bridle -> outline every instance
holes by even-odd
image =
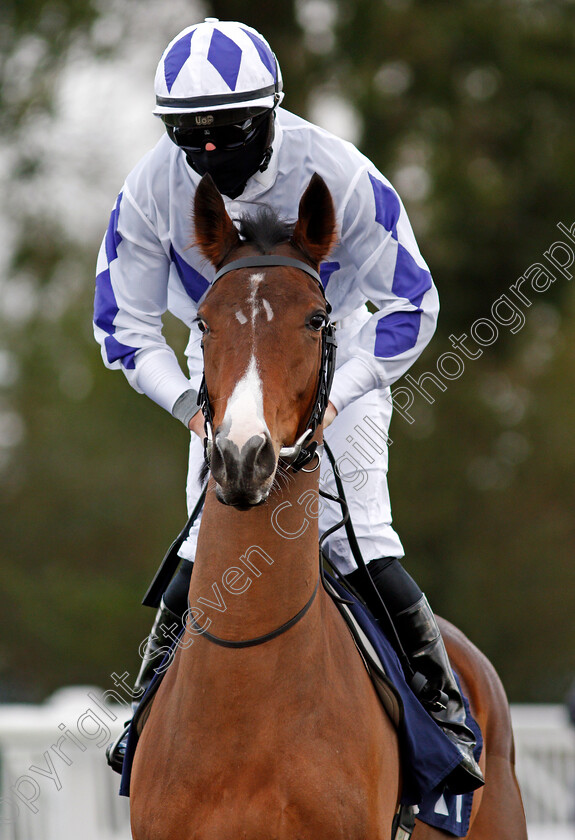
[[[285,446],[280,449],[279,456],[293,471],[298,471],[311,462],[316,454],[317,442],[309,440],[323,420],[327,405],[335,368],[335,359],[337,344],[335,336],[335,327],[328,318],[322,329],[321,352],[321,364],[314,404],[309,418],[305,426],[305,430],[291,446]],[[325,297],[325,292],[318,272],[306,263],[300,260],[286,256],[274,255],[255,255],[238,259],[227,264],[218,270],[212,282],[212,287],[225,274],[243,268],[278,266],[289,266],[303,271],[315,280],[322,293],[329,316],[331,308]],[[206,434],[204,452],[206,461],[209,467],[213,440],[213,417],[204,372],[198,395],[198,402],[204,417]]]

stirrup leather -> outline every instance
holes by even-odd
[[[409,805],[400,805],[394,819],[392,827],[392,840],[410,840],[415,827],[415,816],[413,806]]]
[[[445,711],[449,702],[449,698],[447,694],[439,688],[435,688],[431,686],[430,682],[422,673],[418,671],[413,676],[410,682],[410,686],[415,695],[419,698],[420,702],[427,708],[430,713]]]

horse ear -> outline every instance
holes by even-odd
[[[209,174],[204,174],[196,190],[194,201],[193,216],[195,231],[194,241],[204,256],[216,267],[222,263],[229,252],[241,242],[236,229],[226,211],[223,199],[214,182]]]
[[[301,197],[298,214],[298,220],[295,226],[292,238],[293,244],[312,259],[317,266],[329,252],[336,239],[336,224],[334,204],[329,189],[321,176],[314,172],[308,186]]]

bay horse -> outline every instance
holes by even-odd
[[[160,686],[136,751],[131,780],[131,823],[134,840],[271,840],[389,840],[401,790],[401,761],[395,728],[383,709],[344,620],[318,580],[318,475],[307,429],[317,410],[324,368],[327,309],[322,287],[313,276],[335,240],[335,213],[325,181],[315,174],[301,199],[295,228],[247,220],[257,236],[240,238],[211,179],[206,175],[197,189],[194,207],[196,243],[218,272],[197,313],[203,336],[208,453],[211,471],[190,587],[186,632]],[[478,840],[525,840],[523,809],[513,769],[513,746],[507,701],[494,669],[460,632],[443,622],[442,630],[485,740],[482,763],[487,785],[475,794],[469,839]],[[418,822],[414,840],[446,836]],[[305,452],[310,464],[295,472],[285,465]],[[311,423],[314,442],[321,442],[321,424]]]

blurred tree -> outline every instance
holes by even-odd
[[[96,7],[86,0],[60,0],[56,3],[43,0],[5,0],[0,9],[0,130],[4,133],[9,133],[15,129],[25,113],[32,110],[38,113],[51,108],[53,86],[58,72],[66,55],[71,39],[90,25],[97,16]]]
[[[575,444],[570,431],[575,420],[574,375],[575,334],[573,327],[575,295],[571,292],[563,307],[563,319],[551,304],[538,303],[506,361],[483,360],[468,362],[465,374],[442,392],[432,386],[427,390],[435,401],[431,406],[419,395],[413,405],[411,425],[397,413],[392,424],[391,489],[396,521],[410,566],[436,609],[463,629],[496,664],[511,698],[517,701],[559,701],[564,697],[575,672],[575,642],[572,619],[575,596],[575,574],[571,560],[575,545],[575,486],[572,478],[575,465]],[[436,370],[434,362],[446,348],[435,344],[418,365],[413,377]]]
[[[0,696],[37,699],[63,682],[97,682],[109,688],[111,670],[135,670],[137,642],[146,634],[152,614],[136,606],[163,552],[185,519],[183,488],[186,459],[186,430],[102,367],[90,326],[95,255],[108,213],[125,174],[162,131],[151,117],[153,72],[162,48],[180,29],[207,14],[235,20],[238,3],[136,0],[91,2],[83,0],[17,0],[0,9],[0,178],[6,198],[0,209],[3,248],[0,254],[0,578],[6,600],[0,619]],[[438,336],[416,366],[414,377],[433,370],[451,332],[467,331],[478,317],[490,317],[491,304],[557,239],[556,222],[572,223],[575,170],[573,41],[575,6],[567,2],[508,3],[501,0],[464,0],[458,4],[409,0],[307,0],[273,5],[244,0],[241,18],[267,35],[283,69],[287,107],[355,140],[399,189],[439,287],[443,305]],[[573,292],[561,280],[526,311],[527,323],[516,335],[502,328],[499,340],[429,404],[416,394],[413,425],[396,415],[392,429],[391,478],[395,514],[410,568],[432,597],[435,608],[462,626],[496,663],[513,700],[560,700],[575,668],[575,641],[570,622],[575,597],[569,555],[574,545],[573,502]],[[169,318],[168,335],[181,351],[186,336]]]
[[[575,183],[575,118],[571,104],[575,97],[573,39],[575,8],[571,3],[509,3],[492,0],[477,2],[373,2],[356,0],[342,5],[338,31],[339,50],[332,56],[332,84],[352,100],[364,123],[361,147],[395,181],[418,228],[419,243],[443,290],[442,329],[461,328],[475,319],[549,246],[557,221],[573,221],[572,196]],[[550,296],[558,299],[566,284],[560,284]]]

